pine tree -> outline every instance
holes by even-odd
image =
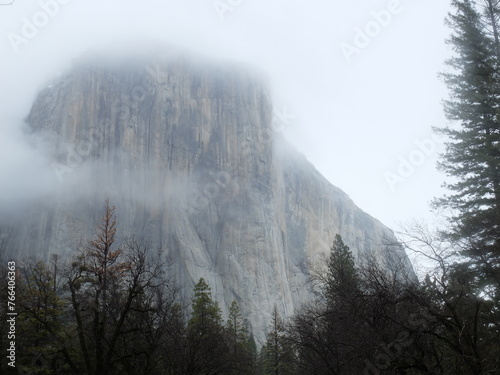
[[[281,375],[294,374],[294,358],[291,344],[287,340],[284,322],[275,305],[273,309],[271,322],[270,325],[270,330],[267,335],[266,345],[262,349],[263,373],[266,375]]]
[[[190,319],[188,323],[188,328],[192,331],[197,333],[197,335],[204,336],[216,331],[220,331],[222,327],[222,316],[221,310],[217,302],[212,299],[211,290],[205,280],[201,278],[194,288],[194,297],[192,303],[192,307],[193,311]]]
[[[226,333],[230,355],[232,362],[231,369],[231,373],[238,374],[252,374],[255,368],[255,343],[249,333],[242,316],[237,302],[233,301],[230,307],[228,319],[226,325]]]
[[[230,337],[232,346],[234,351],[236,351],[238,344],[244,342],[246,339],[247,333],[244,327],[241,314],[238,303],[235,301],[233,301],[230,307],[228,319],[226,325],[226,329],[229,337]]]
[[[202,277],[194,288],[194,296],[192,302],[192,312],[191,317],[188,322],[188,347],[189,353],[186,365],[186,373],[192,374],[196,373],[215,374],[223,371],[227,371],[230,366],[231,361],[225,339],[225,335],[221,310],[217,302],[212,299],[211,290],[209,286]]]
[[[325,286],[326,298],[329,304],[332,305],[339,304],[345,298],[350,299],[351,294],[356,291],[359,282],[354,260],[351,252],[348,246],[343,241],[340,235],[337,234],[333,243],[330,256],[328,263],[328,271]]]
[[[500,47],[497,24],[498,3],[490,0],[485,1],[482,11],[473,0],[454,0],[452,4],[455,10],[454,14],[449,13],[448,24],[454,31],[448,42],[454,48],[455,54],[447,63],[451,70],[441,75],[450,90],[450,99],[444,102],[444,108],[447,119],[453,122],[453,126],[435,129],[439,133],[444,135],[450,140],[446,144],[446,150],[437,166],[449,176],[453,177],[455,182],[444,185],[453,193],[434,201],[435,208],[450,208],[453,213],[451,218],[452,228],[447,234],[450,239],[462,241],[463,250],[462,254],[470,259],[470,271],[476,272],[477,277],[493,280],[500,286],[500,104],[499,55]]]
[[[77,364],[73,359],[75,343],[71,341],[71,333],[74,328],[72,324],[68,322],[67,309],[67,304],[61,296],[61,287],[58,276],[58,256],[53,256],[50,265],[42,261],[25,261],[20,268],[20,276],[18,286],[18,293],[21,298],[18,303],[21,312],[17,321],[19,328],[19,339],[20,351],[23,355],[18,361],[24,370],[34,373],[42,373],[46,369],[74,372],[78,371]]]
[[[332,245],[328,266],[325,288],[326,294],[326,305],[321,315],[321,341],[323,346],[329,350],[326,355],[322,352],[323,362],[328,365],[329,371],[334,371],[340,373],[344,371],[343,367],[351,363],[356,356],[355,348],[359,339],[359,332],[364,330],[358,318],[363,299],[359,291],[360,287],[360,279],[355,264],[354,258],[350,249],[343,241],[341,236],[337,234]]]

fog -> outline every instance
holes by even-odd
[[[362,209],[391,227],[396,227],[398,222],[417,217],[429,217],[428,200],[442,194],[440,186],[445,177],[436,172],[435,163],[440,146],[439,140],[431,137],[431,126],[443,126],[445,122],[440,105],[447,92],[437,76],[450,52],[443,41],[449,33],[443,23],[449,4],[428,0],[351,1],[245,0],[106,0],[43,0],[28,2],[17,0],[10,5],[0,6],[0,102],[0,209],[47,195],[57,188],[46,151],[51,139],[36,140],[26,136],[25,119],[38,92],[59,75],[68,71],[74,60],[89,50],[117,44],[134,47],[137,40],[155,40],[171,44],[211,58],[234,61],[250,65],[267,73],[272,89],[274,105],[288,120],[281,131],[332,183],[345,191]]]

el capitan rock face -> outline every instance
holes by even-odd
[[[102,214],[104,201],[108,196],[117,209],[118,229],[123,236],[133,234],[149,239],[154,249],[160,248],[173,259],[172,273],[188,296],[199,277],[204,277],[224,310],[235,299],[251,325],[258,341],[262,341],[274,305],[288,315],[311,295],[305,263],[328,253],[335,234],[339,233],[357,256],[372,254],[383,262],[387,258],[399,259],[411,268],[403,250],[384,247],[384,239],[395,240],[390,230],[355,206],[346,194],[332,185],[301,155],[277,137],[272,128],[273,108],[267,84],[260,75],[238,66],[225,63],[201,62],[180,53],[173,53],[162,58],[157,56],[122,60],[80,61],[73,70],[38,95],[27,120],[34,132],[51,138],[54,176],[59,192],[30,208],[24,215],[20,226],[8,222],[5,240],[10,251],[42,254],[71,252],[82,241],[93,235],[96,222]]]

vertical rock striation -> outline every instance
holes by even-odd
[[[58,182],[57,193],[27,210],[20,225],[9,223],[7,248],[18,253],[35,252],[42,255],[71,252],[82,241],[92,236],[106,197],[116,206],[120,233],[142,236],[150,240],[153,247],[166,252],[174,261],[172,271],[187,294],[200,277],[205,277],[223,308],[236,299],[250,324],[258,341],[262,342],[274,303],[284,314],[290,314],[311,296],[305,264],[328,253],[335,234],[339,232],[357,256],[372,255],[381,260],[397,259],[411,269],[403,250],[385,247],[384,240],[395,240],[390,230],[358,208],[345,193],[333,186],[302,156],[274,136],[271,125],[272,105],[266,81],[262,75],[236,65],[197,60],[176,51],[162,57],[147,55],[140,58],[86,59],[77,62],[73,70],[39,94],[27,119],[34,133],[51,139],[54,177]]]

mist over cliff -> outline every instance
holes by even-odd
[[[47,156],[39,194],[22,207],[6,206],[0,218],[2,241],[10,255],[36,254],[42,257],[55,253],[67,254],[93,235],[106,198],[115,206],[120,236],[137,235],[151,241],[152,248],[161,250],[173,260],[172,271],[177,281],[187,295],[201,276],[212,286],[214,298],[226,309],[236,299],[258,340],[262,341],[274,304],[284,313],[290,314],[311,296],[308,272],[304,265],[327,255],[337,232],[360,260],[371,255],[383,263],[399,260],[410,270],[411,266],[402,248],[387,246],[387,241],[395,241],[392,231],[357,207],[345,193],[331,184],[300,154],[287,144],[277,131],[286,114],[274,107],[268,77],[256,69],[227,62],[211,61],[174,49],[136,54],[114,53],[112,58],[97,54],[89,54],[76,61],[72,70],[62,75],[39,93],[26,120],[36,144]]]

